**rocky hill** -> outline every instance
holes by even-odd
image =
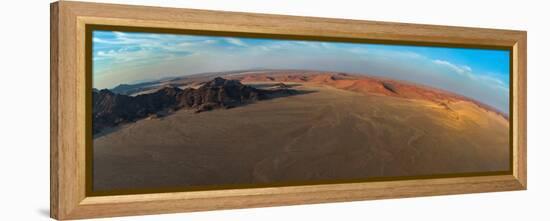
[[[206,82],[198,88],[187,88],[183,89],[168,86],[151,93],[134,96],[115,93],[107,89],[99,90],[93,90],[93,135],[97,134],[107,128],[134,121],[151,116],[162,116],[166,114],[183,108],[194,109],[197,113],[221,108],[226,109],[248,104],[259,100],[263,100],[273,98],[298,94],[299,92],[295,90],[285,88],[271,89],[259,89],[242,84],[237,80],[227,80],[216,76],[213,80]]]

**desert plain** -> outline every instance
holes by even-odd
[[[121,124],[95,136],[93,140],[93,191],[136,190],[165,188],[205,187],[294,183],[317,183],[387,177],[419,176],[504,171],[509,170],[509,124],[507,116],[474,100],[443,91],[409,83],[340,73],[285,71],[265,71],[256,73],[234,73],[221,76],[257,88],[266,88],[283,85],[296,91],[308,91],[296,95],[256,101],[237,107],[215,109],[198,113],[194,108],[182,108],[161,116],[152,116]],[[198,87],[213,76],[171,80],[154,87],[164,87],[168,85],[184,87]]]

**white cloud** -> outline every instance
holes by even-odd
[[[271,43],[273,44],[258,45],[251,48],[252,50],[257,49],[261,50],[265,52],[267,52],[275,50],[284,48],[284,47],[289,45],[285,43],[284,43]]]
[[[93,37],[92,41],[94,42],[92,43],[99,43],[110,44],[113,42],[105,40],[97,37]]]
[[[510,89],[506,83],[502,80],[498,78],[488,75],[479,75],[474,78],[479,81],[484,82],[490,87],[504,91],[508,92]]]
[[[309,41],[297,41],[293,43],[296,45],[304,46],[317,49],[321,48],[324,49],[336,49],[336,47],[334,47],[330,44],[325,42]]]
[[[196,44],[192,42],[181,42],[183,43],[179,43],[178,46],[182,47],[186,47],[195,46]]]
[[[231,44],[238,46],[243,46],[241,47],[247,46],[248,46],[248,45],[239,39],[235,38],[225,38],[226,41]]]
[[[209,40],[204,40],[203,43],[206,44],[213,44],[217,43],[217,40],[207,39]]]
[[[155,56],[150,50],[139,49],[141,50],[129,50],[126,48],[122,48],[117,50],[112,49],[107,51],[98,51],[96,54],[95,58],[97,58],[97,60],[109,59],[115,63],[121,63],[139,60],[143,60],[152,59],[159,56]]]
[[[443,60],[436,59],[432,61],[438,65],[442,65],[447,67],[460,74],[467,74],[472,72],[472,70],[469,66],[463,65],[456,65],[450,62]]]
[[[320,48],[320,46],[321,46],[319,42],[303,41],[299,41],[295,42],[296,44],[315,48]]]
[[[436,64],[444,66],[463,76],[467,77],[468,79],[473,81],[477,83],[480,83],[489,87],[500,90],[505,91],[509,91],[508,85],[502,80],[492,74],[476,74],[472,73],[471,67],[464,65],[459,65],[443,60],[436,59],[432,61]]]
[[[347,52],[351,52],[357,54],[361,56],[365,59],[370,59],[374,58],[390,60],[400,59],[401,60],[408,60],[417,62],[426,60],[430,59],[418,53],[404,50],[400,51],[392,50],[387,50],[374,48],[364,47],[354,47],[346,50]]]
[[[208,39],[209,40],[193,41],[185,41],[177,44],[177,47],[172,47],[174,46],[169,47],[168,50],[175,49],[175,50],[182,49],[190,48],[198,46],[203,46],[217,43],[217,41],[216,40]]]

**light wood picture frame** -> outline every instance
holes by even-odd
[[[527,31],[489,29],[398,23],[290,16],[216,11],[60,1],[51,4],[50,10],[51,18],[51,69],[51,108],[50,179],[51,183],[50,202],[50,216],[58,220],[211,210],[349,201],[502,191],[523,190],[527,189],[527,115]],[[231,188],[219,189],[100,195],[89,194],[90,168],[91,153],[87,147],[91,141],[89,108],[91,104],[91,77],[86,74],[90,64],[86,49],[91,41],[87,27],[95,25],[132,28],[152,28],[156,30],[185,30],[192,33],[219,33],[226,35],[299,39],[317,39],[331,41],[383,43],[478,48],[501,48],[510,50],[510,162],[511,170],[507,173],[488,174],[481,176],[469,174],[458,176],[415,178],[396,180],[377,180],[307,185],[268,186],[251,188]]]

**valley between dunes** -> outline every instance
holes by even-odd
[[[421,96],[393,96],[391,90],[374,93],[355,90],[348,85],[341,86],[319,82],[302,82],[286,78],[286,84],[296,83],[295,89],[315,92],[300,95],[262,101],[235,108],[197,113],[183,109],[161,118],[150,118],[123,125],[113,131],[93,139],[93,191],[123,190],[226,185],[291,183],[296,182],[317,182],[380,177],[413,176],[496,171],[506,171],[509,167],[509,133],[508,120],[500,114],[486,109],[471,101],[450,96],[435,100]],[[242,76],[237,78],[248,84],[262,84],[263,79],[246,79]],[[405,86],[394,82],[399,93],[405,94]]]

